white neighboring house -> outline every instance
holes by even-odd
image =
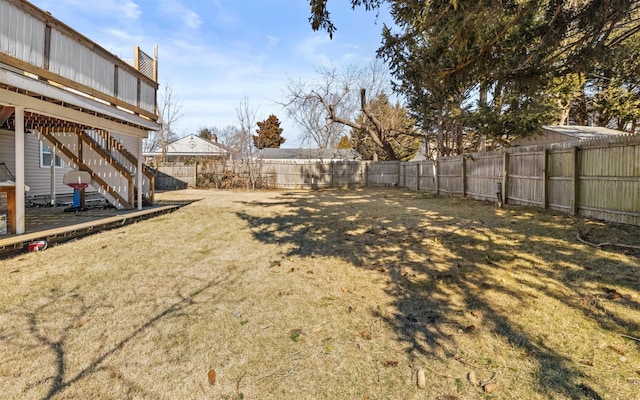
[[[168,144],[164,160],[166,162],[183,162],[195,159],[222,159],[227,156],[228,150],[222,145],[213,140],[208,140],[196,135],[191,134]],[[156,165],[163,155],[161,151],[156,151],[152,152],[144,152],[143,155],[147,164],[152,163]]]
[[[63,175],[70,170],[87,172],[91,180],[90,186],[118,209],[142,209],[143,203],[153,203],[153,176],[142,165],[142,141],[150,131],[159,131],[157,107],[157,56],[151,57],[135,47],[133,60],[123,60],[46,12],[23,0],[0,0],[0,160],[15,179],[0,181],[0,191],[7,193],[7,201],[15,203],[9,215],[11,230],[18,234],[25,233],[25,190],[28,185],[30,196],[71,192],[62,183]]]
[[[544,126],[540,134],[524,137],[518,137],[510,142],[510,146],[521,146],[547,144],[557,143],[571,141],[598,139],[628,135],[628,133],[608,128],[602,127],[567,125],[552,125],[550,126]]]

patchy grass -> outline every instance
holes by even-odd
[[[0,263],[0,392],[3,398],[296,399],[640,399],[640,254],[632,249],[592,248],[575,240],[578,230],[595,243],[610,242],[640,245],[637,227],[611,225],[523,208],[497,209],[488,204],[393,190],[333,190],[329,191],[261,192],[188,191],[162,194],[165,199],[202,199],[173,213]],[[424,389],[415,385],[419,369],[426,381]]]

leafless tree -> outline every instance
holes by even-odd
[[[340,124],[333,124],[327,118],[328,116],[325,107],[315,97],[307,96],[299,96],[298,94],[311,92],[302,81],[289,80],[286,84],[286,90],[291,94],[295,94],[290,96],[289,102],[285,104],[287,115],[295,121],[304,130],[300,138],[303,145],[311,145],[315,144],[318,148],[328,148],[335,147],[341,138],[345,133],[345,126]]]
[[[175,125],[183,116],[183,106],[180,100],[174,93],[171,83],[167,82],[164,86],[164,91],[160,94],[159,103],[159,117],[160,131],[150,133],[144,144],[144,152],[152,152],[161,151],[160,163],[165,160],[168,144],[177,139],[177,135],[172,129],[172,125]]]
[[[376,115],[369,110],[367,99],[367,93],[372,99],[385,92],[390,92],[390,78],[385,65],[379,62],[374,62],[364,68],[350,66],[339,72],[335,69],[329,69],[319,70],[319,77],[318,81],[311,83],[289,80],[287,84],[288,102],[284,104],[290,116],[306,129],[302,140],[314,141],[319,147],[326,147],[329,143],[337,144],[343,131],[348,127],[366,132],[371,138],[374,144],[384,151],[389,159],[399,159],[388,141],[382,124],[379,119],[384,116]],[[358,117],[362,112],[369,123],[363,124],[358,122]],[[336,131],[340,132],[336,137],[332,136]],[[339,124],[340,128],[334,126]]]
[[[250,107],[248,98],[245,96],[243,100],[236,109],[236,119],[240,127],[240,134],[238,138],[238,146],[241,150],[245,165],[248,177],[248,184],[255,190],[260,174],[260,164],[255,156],[256,150],[253,144],[252,133],[257,123],[257,117],[258,109]]]
[[[241,129],[233,125],[229,125],[223,128],[217,128],[215,127],[211,129],[217,137],[219,143],[223,145],[227,151],[230,159],[237,159],[243,152],[243,145],[244,139],[243,134]]]

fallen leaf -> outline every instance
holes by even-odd
[[[324,328],[324,326],[323,325],[319,325],[312,328],[311,332],[315,334],[321,332]]]
[[[487,393],[491,393],[498,389],[499,383],[497,382],[491,382],[489,383],[488,383],[483,386],[483,390]]]
[[[303,331],[300,329],[291,329],[289,332],[289,338],[295,342],[299,341],[301,334],[302,336]]]
[[[584,365],[589,366],[594,366],[594,363],[590,360],[583,360],[585,359],[579,361],[579,362]]]
[[[479,386],[480,383],[474,371],[470,371],[467,375],[467,379],[471,385],[475,386]]]
[[[417,386],[420,388],[425,388],[426,386],[426,376],[425,369],[423,368],[419,368],[417,371]]]
[[[382,363],[385,367],[397,367],[398,365],[398,361],[392,360],[387,360]]]
[[[610,293],[605,297],[608,299],[613,300],[617,300],[621,298],[622,296],[621,294],[615,291]]]
[[[372,338],[371,334],[366,330],[362,330],[360,333],[361,336],[366,340],[371,340]]]
[[[216,374],[215,370],[211,369],[212,370],[209,370],[207,374],[208,378],[208,383],[209,381],[210,385],[215,385],[216,381]]]
[[[378,267],[377,270],[378,272],[382,273],[386,272],[386,269],[383,267]]]
[[[293,272],[296,270],[294,269],[296,268],[292,267],[289,272]]]
[[[480,315],[476,310],[472,310],[471,312],[470,310],[471,315],[477,318],[481,317],[480,316]]]
[[[625,352],[622,350],[614,346],[610,345],[609,345],[606,347],[612,350],[621,355],[625,355]]]
[[[475,325],[468,325],[470,326],[466,326],[463,330],[464,333],[472,333],[476,329]]]
[[[341,291],[344,293],[348,293],[348,289],[343,286],[342,288],[341,286]]]

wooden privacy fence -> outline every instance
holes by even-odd
[[[260,177],[263,187],[297,189],[314,189],[344,187],[400,187],[423,192],[481,200],[496,201],[499,190],[504,203],[539,207],[611,221],[640,225],[640,136],[624,136],[610,139],[511,148],[496,152],[475,153],[459,156],[411,162],[336,161],[326,162],[311,160],[282,161],[262,160],[253,166],[253,174]],[[216,168],[229,171],[230,166],[198,166],[198,180],[202,173],[217,174]],[[195,166],[190,166],[191,172],[180,171],[190,177],[196,174]],[[235,164],[235,173],[241,173],[246,166]],[[163,173],[172,175],[161,167]]]

